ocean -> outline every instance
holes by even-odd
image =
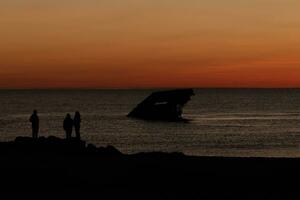
[[[126,116],[135,106],[155,90],[0,90],[0,141],[8,141],[13,140],[18,136],[31,136],[31,126],[29,119],[33,109],[37,109],[40,117],[40,136],[47,136],[52,135],[64,138],[63,122],[65,115],[69,112],[73,117],[76,110],[80,111],[82,116],[82,139],[99,146],[113,145],[124,153],[130,153],[159,151],[168,152],[182,152],[188,155],[203,156],[272,157],[300,157],[300,89],[195,89],[195,95],[185,108],[183,114],[190,122],[160,122],[131,119]]]

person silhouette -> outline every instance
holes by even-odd
[[[37,110],[34,110],[32,115],[31,116],[29,120],[31,122],[32,126],[32,137],[33,139],[37,139],[38,138],[39,126],[39,118],[37,114]]]
[[[70,114],[67,114],[65,118],[63,123],[63,127],[66,133],[66,139],[71,139],[72,135],[73,123],[73,121]]]
[[[76,110],[75,114],[74,119],[73,121],[75,130],[76,138],[80,140],[81,139],[80,132],[81,116],[78,110],[77,112]]]

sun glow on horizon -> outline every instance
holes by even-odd
[[[103,0],[99,1],[91,0],[60,0],[46,1],[30,0],[0,1],[0,21],[1,25],[0,38],[0,88],[119,88],[210,87],[234,87],[271,88],[300,87],[300,15],[299,11],[300,2],[293,0],[249,0],[243,1],[233,0],[189,1],[169,0],[156,1],[144,0]]]

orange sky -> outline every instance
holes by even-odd
[[[0,88],[128,88],[161,87],[300,87],[300,0],[191,0],[49,0],[13,0],[0,2]]]

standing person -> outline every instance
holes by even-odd
[[[63,123],[63,127],[66,133],[66,139],[71,139],[72,135],[73,123],[73,121],[70,114],[67,114],[65,118]]]
[[[81,116],[78,110],[77,112],[76,110],[75,114],[73,122],[74,120],[74,125],[76,137],[79,141],[81,139],[80,134],[80,128],[81,120]]]
[[[34,110],[32,115],[31,116],[29,120],[31,122],[32,126],[32,137],[33,139],[37,139],[38,138],[39,126],[39,118],[37,114],[37,110]]]

